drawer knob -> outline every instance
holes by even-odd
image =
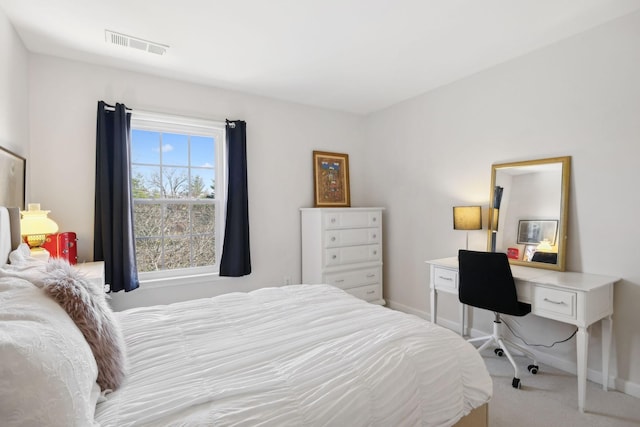
[[[376,234],[372,234],[374,235],[372,236],[374,239],[378,237],[377,236]]]
[[[365,277],[370,278],[372,278],[376,276],[374,275],[376,274],[370,273]]]
[[[453,279],[451,277],[439,276],[437,277],[443,280],[452,281]]]
[[[337,279],[336,278],[335,283],[340,283],[344,282],[344,279]]]
[[[373,217],[372,220],[374,222],[378,221],[377,220],[377,217]]]
[[[374,250],[373,253],[375,255],[377,255],[377,251]]]
[[[367,291],[366,294],[370,295],[375,293],[375,291],[373,290],[369,290],[371,291]]]
[[[338,256],[334,254],[333,256],[332,254],[332,259],[336,259],[337,257]]]
[[[336,238],[334,235],[331,239],[332,242],[335,242]]]
[[[331,223],[335,223],[336,222],[336,218],[331,218]]]

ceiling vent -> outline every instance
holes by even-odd
[[[107,43],[124,47],[128,47],[139,50],[160,55],[163,55],[170,46],[158,43],[119,33],[105,29],[105,40]]]

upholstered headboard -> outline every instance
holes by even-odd
[[[10,208],[0,207],[0,265],[3,265],[7,262],[9,253],[18,247],[21,242],[20,223],[20,215],[19,208],[15,207]]]

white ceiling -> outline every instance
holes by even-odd
[[[0,4],[29,51],[138,71],[305,104],[363,114],[381,109],[640,9],[640,0],[228,0],[0,0]],[[166,54],[161,56],[105,43],[105,28],[170,46]]]

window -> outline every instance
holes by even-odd
[[[218,272],[224,226],[224,148],[225,128],[223,123],[134,111],[131,120],[131,176],[132,184],[137,267],[141,280],[204,273]]]

